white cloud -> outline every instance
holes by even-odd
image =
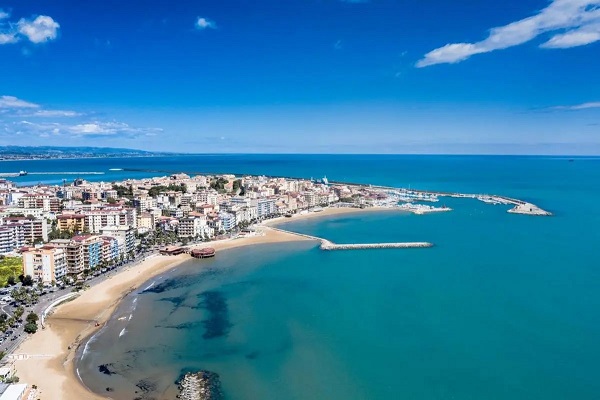
[[[1,9],[0,10],[0,20],[6,19],[10,17],[10,14],[7,12]]]
[[[66,110],[39,110],[34,113],[33,116],[42,117],[72,117],[81,116],[82,114],[74,111]]]
[[[78,136],[112,136],[116,135],[134,137],[142,135],[156,134],[158,132],[162,132],[162,130],[157,128],[141,128],[133,127],[125,123],[117,122],[106,122],[94,121],[87,123],[79,124],[65,127],[66,130]]]
[[[200,30],[211,29],[216,29],[216,23],[213,21],[203,17],[198,17],[196,22],[195,24],[196,28]]]
[[[565,110],[583,110],[587,109],[600,108],[600,101],[598,102],[588,102],[580,104],[567,106],[560,106],[554,107],[554,109]]]
[[[18,42],[18,38],[15,33],[8,32],[10,33],[0,33],[0,45],[6,44],[10,44]]]
[[[95,122],[90,123],[80,124],[69,127],[69,130],[74,133],[80,135],[113,135],[119,133],[120,130],[126,130],[130,129],[128,125],[123,123],[117,123],[111,122],[107,123]]]
[[[0,108],[18,109],[21,108],[39,108],[39,105],[25,101],[13,96],[9,96],[3,95],[5,96],[0,96]]]
[[[415,65],[419,68],[442,63],[456,63],[464,60],[474,55],[504,49],[525,43],[545,33],[552,32],[553,36],[540,47],[547,48],[567,48],[589,44],[600,40],[600,0],[554,0],[548,6],[535,15],[503,26],[491,29],[489,36],[485,40],[474,43],[454,43],[443,46],[428,53]]]
[[[33,21],[22,18],[17,24],[19,33],[25,36],[33,43],[42,43],[47,41],[56,39],[60,25],[49,16],[40,15],[33,20]]]
[[[164,131],[159,128],[149,128],[132,126],[126,123],[114,121],[90,120],[88,114],[67,110],[59,110],[47,109],[37,104],[26,101],[13,96],[0,96],[0,137],[3,131],[5,136],[26,134],[47,137],[47,135],[59,136],[63,139],[74,138],[112,137],[117,138],[135,138],[143,136],[154,136]]]
[[[23,100],[13,96],[3,95],[5,96],[0,96],[0,109],[5,115],[9,115],[21,117],[75,117],[82,116],[83,114],[75,111],[67,110],[60,110],[46,109],[37,104]]]
[[[581,28],[572,30],[562,34],[557,34],[545,43],[540,46],[544,48],[567,48],[580,46],[589,44],[600,40],[600,23],[598,24],[593,24],[587,25]]]
[[[12,122],[0,120],[0,127],[4,127],[5,135],[20,134],[26,134],[40,136],[52,135],[64,138],[83,138],[87,137],[92,138],[104,137],[123,138],[136,138],[142,136],[154,136],[162,132],[162,129],[154,128],[145,128],[133,127],[125,123],[113,121],[108,122],[102,121],[96,121],[74,124],[68,124],[53,122],[33,122],[25,120],[21,120]]]

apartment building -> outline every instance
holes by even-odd
[[[83,246],[81,243],[77,242],[67,239],[58,239],[50,241],[50,245],[64,250],[66,257],[67,269],[67,273],[71,275],[77,275],[83,272],[85,267]]]
[[[143,212],[138,215],[137,220],[137,226],[138,232],[143,233],[154,230],[155,228],[155,217],[152,213]]]
[[[270,215],[277,213],[276,203],[275,199],[261,198],[257,200],[256,199],[257,215],[258,218],[263,218]]]
[[[197,216],[193,217],[180,218],[177,230],[178,236],[182,237],[193,238],[197,237],[202,238],[211,238],[214,234],[214,230],[209,227],[207,221],[206,217],[200,217]]]
[[[138,197],[133,200],[133,204],[136,208],[138,212],[139,213],[144,212],[150,209],[156,208],[157,206],[157,200],[151,197],[145,196],[143,197]]]
[[[0,225],[0,254],[10,253],[24,246],[25,244],[24,226],[21,224],[16,224],[11,224]]]
[[[102,236],[107,236],[114,237],[118,241],[119,249],[119,254],[127,254],[135,250],[135,230],[127,225],[123,225],[119,226],[115,226],[105,227],[101,229]]]
[[[67,257],[64,249],[50,246],[44,246],[44,247],[28,251],[23,253],[23,269],[25,275],[29,275],[36,281],[46,284],[50,284],[60,279],[66,275],[68,270],[67,265]]]
[[[19,198],[18,202],[18,206],[22,208],[26,208],[41,209],[46,212],[53,212],[55,213],[60,211],[60,199],[52,195],[40,193],[28,193]]]
[[[15,223],[23,225],[24,231],[24,240],[29,243],[32,244],[38,241],[48,242],[48,224],[45,218],[38,219],[31,217],[8,217],[3,219],[5,223]]]
[[[102,260],[108,263],[118,260],[120,255],[120,248],[118,239],[114,237],[110,236],[100,236],[103,242],[102,247]]]
[[[101,210],[97,210],[85,212],[85,224],[90,233],[100,233],[103,227],[127,225],[133,228],[137,228],[137,213],[136,209],[105,209]]]
[[[218,214],[221,222],[221,228],[225,231],[229,231],[233,230],[236,226],[236,219],[235,215],[230,213],[225,212],[221,212]]]
[[[85,215],[81,214],[63,214],[56,217],[58,231],[66,232],[83,232],[86,228],[86,220]]]

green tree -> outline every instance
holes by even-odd
[[[30,275],[26,275],[28,276],[25,276],[22,282],[23,284],[23,286],[33,286],[34,282],[32,277]]]
[[[32,334],[37,332],[38,326],[37,324],[33,323],[27,323],[24,328],[24,331],[27,333]]]
[[[22,306],[18,306],[15,310],[14,312],[14,316],[18,319],[20,319],[24,313],[25,311],[25,310]]]
[[[38,315],[36,313],[32,312],[31,312],[27,315],[26,320],[29,323],[37,323],[37,322],[39,319]]]

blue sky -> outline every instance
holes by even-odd
[[[97,1],[1,0],[0,5],[0,145],[93,145],[190,152],[415,153],[581,154],[600,154],[600,0],[506,0],[502,3],[478,1],[340,0]]]

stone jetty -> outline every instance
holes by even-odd
[[[218,374],[208,371],[201,371],[194,373],[186,373],[180,381],[179,384],[180,393],[176,398],[183,400],[219,400],[223,399],[220,381]]]
[[[321,242],[320,249],[328,251],[335,250],[348,250],[371,249],[396,249],[419,248],[427,248],[435,246],[431,243],[427,242],[407,242],[385,243],[340,244],[337,244],[325,239],[318,237],[294,232],[272,227],[268,227],[268,229],[278,231]]]
[[[387,243],[376,243],[354,244],[336,244],[326,240],[321,239],[321,244],[320,248],[323,250],[347,250],[370,249],[395,249],[418,248],[426,248],[433,247],[433,244],[428,242],[409,242]]]

